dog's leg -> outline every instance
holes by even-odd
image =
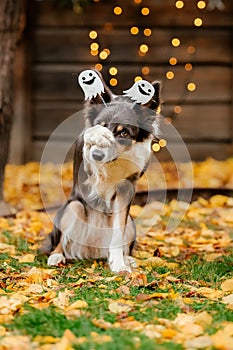
[[[113,228],[113,234],[109,249],[109,263],[111,271],[117,273],[122,271],[126,271],[131,272],[131,269],[129,265],[126,265],[124,258],[124,247],[129,242],[124,242],[124,234],[126,222],[127,209],[121,196],[117,196],[114,202]]]
[[[59,243],[55,249],[53,251],[49,257],[48,260],[47,264],[50,266],[56,266],[60,264],[61,263],[65,263],[65,256],[64,258],[61,242],[59,242]]]

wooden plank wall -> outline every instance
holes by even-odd
[[[26,160],[40,160],[45,143],[57,126],[73,113],[82,108],[83,93],[76,85],[71,73],[95,66],[96,62],[103,65],[102,73],[108,83],[110,79],[109,68],[113,66],[118,68],[117,80],[118,84],[111,89],[118,95],[133,84],[135,75],[151,81],[157,79],[162,80],[163,115],[173,118],[173,124],[185,142],[193,160],[202,160],[209,156],[221,159],[233,155],[232,86],[232,0],[224,0],[225,8],[222,12],[217,9],[211,11],[198,9],[194,0],[185,0],[183,9],[176,9],[174,0],[144,0],[138,5],[132,0],[107,1],[94,2],[78,15],[72,9],[57,6],[58,2],[49,0],[41,1],[29,0],[28,4],[27,35],[27,50],[28,74],[31,93],[27,97],[30,107],[31,132],[30,139],[31,145],[26,151]],[[64,127],[52,141],[51,152],[51,160],[59,160],[58,153],[69,145],[76,130]],[[96,56],[90,55],[89,46],[93,41],[97,41],[102,49],[108,47],[111,53],[105,61]],[[145,56],[138,56],[138,48],[142,43],[147,44],[150,49]],[[122,7],[123,11],[120,16],[113,14],[113,7],[117,5]],[[185,86],[190,82],[196,83],[196,90],[190,93]],[[203,19],[203,24],[200,28],[193,25],[193,20],[198,17]],[[91,40],[88,35],[90,30],[96,30],[99,37],[95,40]],[[128,30],[133,26],[138,26],[140,34],[133,36]],[[172,47],[171,40],[175,37],[179,38],[181,43],[179,47]],[[161,159],[169,159],[168,152],[163,150],[157,155]],[[140,9],[148,5],[151,14],[143,16]],[[142,33],[145,28],[152,29],[152,35],[147,37]],[[166,79],[166,71],[174,71],[174,79]],[[150,73],[144,76],[141,69],[147,65],[150,69]],[[169,57],[174,57],[178,60],[175,66],[170,65]],[[190,72],[185,70],[185,63],[191,63],[193,68]],[[178,114],[174,113],[174,108],[177,104],[183,110]]]

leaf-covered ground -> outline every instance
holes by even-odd
[[[58,164],[57,165],[50,163],[41,165],[36,162],[31,162],[20,166],[8,164],[6,168],[5,184],[4,189],[5,199],[14,206],[17,210],[28,209],[37,209],[46,206],[54,206],[59,205],[64,202],[64,198],[69,195],[72,187],[72,161],[62,165]],[[157,163],[152,163],[144,176],[138,181],[137,190],[140,191],[148,190],[148,185],[153,189],[185,188],[189,187],[200,188],[224,188],[233,189],[233,157],[224,161],[220,161],[210,158],[202,162],[184,163],[165,162]]]
[[[207,201],[202,198],[188,206],[186,203],[173,201],[167,204],[152,202],[144,208],[133,206],[130,213],[136,217],[138,233],[138,244],[134,253],[138,266],[131,274],[112,274],[105,261],[73,261],[55,268],[46,267],[46,258],[38,253],[38,248],[43,238],[51,228],[51,223],[46,213],[39,213],[31,210],[19,212],[15,218],[0,218],[0,350],[69,350],[73,349],[130,350],[182,350],[206,349],[233,350],[233,199],[218,195]]]

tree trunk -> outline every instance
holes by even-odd
[[[20,0],[0,0],[0,202],[4,202],[3,193],[4,173],[9,151],[10,134],[13,116],[13,78],[14,56],[17,38],[19,31]]]

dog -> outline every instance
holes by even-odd
[[[86,103],[84,108],[85,128],[77,139],[74,153],[73,172],[73,187],[70,197],[64,205],[57,213],[52,231],[47,238],[43,251],[48,254],[48,266],[54,266],[65,263],[66,259],[107,259],[111,272],[118,273],[124,271],[131,272],[136,265],[131,255],[136,239],[136,231],[134,222],[129,214],[130,206],[134,197],[136,181],[140,178],[145,171],[151,158],[153,140],[157,137],[158,129],[157,114],[160,104],[160,82],[156,81],[151,84],[144,80],[136,82],[131,89],[124,91],[124,95],[115,96],[107,86],[100,73],[92,69],[81,72],[77,79],[85,94]]]

